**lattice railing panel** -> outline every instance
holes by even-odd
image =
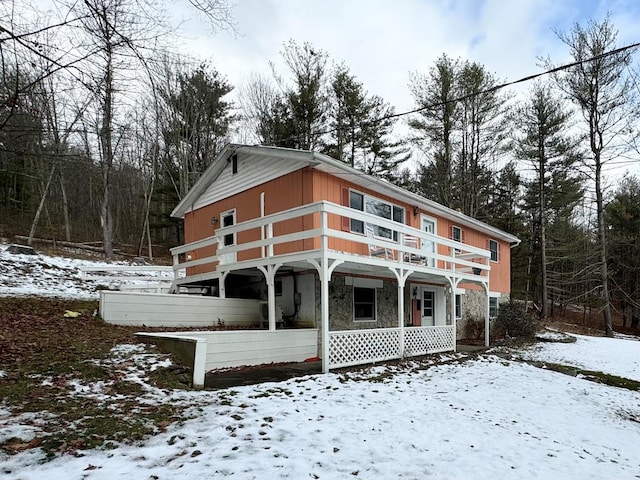
[[[336,331],[329,333],[329,368],[337,368],[399,358],[400,346],[400,332],[398,328],[391,329],[379,329]]]
[[[405,329],[404,334],[405,345],[404,354],[407,357],[447,351],[452,351],[454,348],[454,328],[451,324],[446,326],[409,327]]]

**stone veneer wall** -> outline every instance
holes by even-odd
[[[345,284],[347,276],[333,274],[329,284],[329,326],[331,331],[342,330],[397,327],[398,323],[397,316],[397,281],[383,279],[383,288],[376,288],[376,321],[353,321],[353,286]],[[321,295],[319,279],[316,275],[316,309],[317,327],[320,328],[321,311],[320,306]],[[410,310],[410,294],[409,289],[405,287],[405,322],[409,320]]]
[[[462,315],[462,319],[457,321],[456,330],[456,338],[461,339],[466,338],[465,331],[466,322],[469,317],[480,320],[484,320],[487,306],[486,293],[481,289],[466,289],[466,290],[463,296]],[[499,304],[509,301],[509,294],[503,293],[498,298],[498,304]]]

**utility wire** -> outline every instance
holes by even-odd
[[[480,91],[470,93],[448,100],[427,105],[414,109],[398,113],[388,114],[361,124],[362,126],[366,126],[378,123],[383,121],[401,117],[444,106],[453,103],[460,102],[481,95],[494,92],[510,86],[531,81],[537,78],[566,70],[583,64],[588,63],[621,53],[628,50],[640,47],[640,42],[636,42],[589,58],[558,66],[539,73],[526,76],[519,79],[499,84]],[[314,132],[312,132],[309,137],[317,137],[338,131],[338,127]],[[298,134],[280,139],[278,139],[270,144],[273,145],[298,138]]]

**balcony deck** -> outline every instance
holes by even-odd
[[[395,278],[399,273],[426,281],[440,282],[447,278],[457,282],[470,282],[487,284],[490,268],[490,251],[422,231],[413,227],[326,201],[321,201],[217,229],[212,236],[171,249],[174,260],[175,284],[180,285],[219,278],[233,271],[274,266],[284,266],[306,269],[324,259],[339,263],[339,271],[356,274]],[[356,219],[366,225],[374,225],[392,232],[395,239],[366,235],[343,230],[343,225]],[[224,238],[230,235],[240,241],[224,246]],[[213,251],[213,255],[204,253],[205,249]]]

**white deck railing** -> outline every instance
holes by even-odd
[[[337,331],[329,331],[329,368],[338,368],[381,361],[428,354],[455,350],[454,329],[452,325],[441,326],[410,327],[404,328],[404,334],[401,339],[400,328],[389,328]]]
[[[173,270],[177,272],[186,268],[204,265],[223,266],[228,258],[237,258],[238,253],[254,249],[261,253],[249,260],[279,256],[274,254],[276,246],[298,241],[317,239],[316,246],[302,248],[297,252],[288,252],[282,256],[319,249],[329,249],[329,239],[341,239],[364,245],[367,251],[370,245],[391,251],[390,263],[407,263],[474,276],[486,276],[489,269],[490,251],[462,243],[364,212],[325,201],[315,203],[260,217],[226,227],[218,228],[213,236],[171,249],[174,260]],[[397,241],[380,237],[371,237],[330,227],[330,224],[340,224],[344,217],[381,227],[397,233]],[[307,222],[311,224],[305,229],[296,232],[278,235],[273,235],[277,225],[314,214],[317,220]],[[223,247],[224,235],[235,234],[235,238],[239,238],[239,234],[258,229],[261,239]],[[217,245],[215,254],[200,258],[196,258],[198,248]],[[420,248],[419,245],[433,245],[432,251]],[[437,253],[441,246],[446,247],[448,254]],[[348,254],[352,252],[340,252]]]

